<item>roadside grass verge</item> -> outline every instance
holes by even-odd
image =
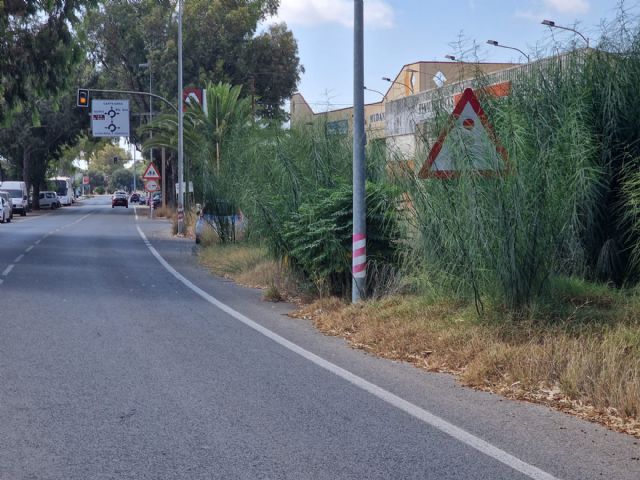
[[[309,287],[305,286],[301,278],[290,271],[282,264],[272,259],[266,248],[245,242],[229,244],[223,244],[207,241],[201,250],[199,256],[200,263],[216,275],[231,279],[241,285],[254,288],[260,288],[265,290],[263,298],[267,301],[280,301],[285,300],[297,303],[310,300]]]
[[[607,287],[569,278],[554,280],[553,295],[544,305],[531,309],[526,318],[511,318],[501,306],[489,305],[483,317],[478,317],[473,305],[442,297],[395,296],[354,306],[337,299],[320,299],[298,311],[295,316],[311,319],[322,332],[347,338],[353,346],[382,357],[409,362],[426,370],[453,373],[466,385],[515,398],[546,404],[579,416],[640,437],[640,297],[637,291],[623,293]]]
[[[640,290],[620,290],[574,278],[561,277],[552,280],[550,297],[515,317],[500,305],[485,304],[485,314],[480,318],[472,302],[465,302],[444,294],[396,295],[352,305],[335,297],[311,299],[309,291],[299,287],[300,279],[288,272],[286,267],[271,259],[266,249],[243,242],[229,245],[213,244],[201,250],[199,261],[217,275],[230,278],[243,285],[265,289],[265,301],[304,299],[303,305],[292,317],[310,319],[322,333],[347,338],[354,347],[381,357],[409,362],[425,370],[454,373],[464,385],[501,394],[507,397],[541,403],[640,437]]]

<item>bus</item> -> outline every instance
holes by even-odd
[[[70,177],[55,177],[48,180],[51,185],[52,189],[56,192],[61,204],[67,206],[71,205],[74,201],[74,192],[72,184],[72,181]]]

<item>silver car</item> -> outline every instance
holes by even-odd
[[[5,199],[4,197],[0,197],[0,223],[10,222],[9,211],[9,204]]]
[[[8,192],[4,191],[0,191],[0,198],[2,198],[5,200],[6,206],[5,208],[8,210],[7,219],[6,221],[9,222],[13,219],[13,204],[11,198],[11,197]]]

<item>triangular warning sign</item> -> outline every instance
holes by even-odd
[[[147,167],[143,175],[143,179],[150,180],[156,180],[161,178],[156,169],[153,163],[150,163]]]
[[[480,105],[477,97],[471,88],[466,88],[455,107],[447,126],[442,132],[430,151],[427,159],[419,173],[419,178],[450,178],[458,176],[461,171],[472,171],[484,174],[495,174],[507,168],[508,164],[508,154],[498,140],[492,127]]]

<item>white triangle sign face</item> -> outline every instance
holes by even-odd
[[[469,88],[464,91],[451,116],[448,127],[442,132],[430,152],[419,174],[419,178],[450,178],[458,176],[462,171],[486,174],[496,174],[508,168],[508,157],[506,151],[499,142],[473,90]]]
[[[150,163],[146,169],[144,175],[143,173],[143,178],[149,180],[154,180],[159,179],[161,178],[156,169],[153,163]]]

